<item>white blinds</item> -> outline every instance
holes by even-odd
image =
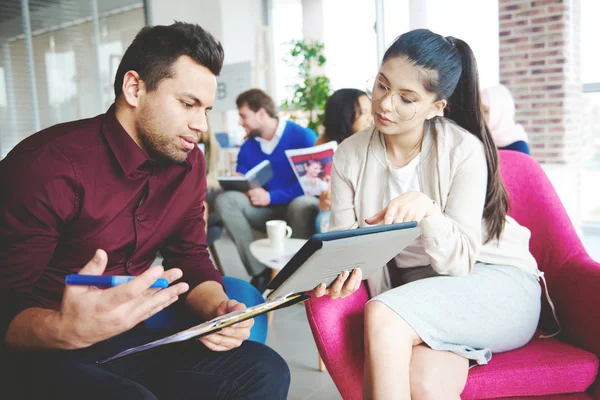
[[[61,122],[90,117],[105,111],[114,100],[112,86],[117,67],[123,53],[136,34],[145,24],[144,2],[134,0],[4,0],[0,4],[0,157],[4,157],[17,143],[36,131]],[[28,14],[30,19],[22,18]]]

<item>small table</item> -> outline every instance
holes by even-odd
[[[271,280],[281,270],[292,256],[299,251],[302,246],[308,241],[304,239],[289,238],[285,239],[283,250],[273,248],[270,244],[269,238],[266,239],[260,239],[252,242],[249,247],[252,254],[256,259],[271,269]],[[318,363],[319,361],[319,370],[324,372],[325,368],[322,360],[319,354]],[[271,322],[273,314],[269,313],[268,318],[269,326]]]
[[[261,239],[254,241],[250,244],[250,250],[253,256],[259,261],[271,269],[272,271],[271,277],[273,278],[285,265],[289,257],[286,257],[294,254],[308,241],[304,239],[288,238],[284,240],[284,246],[283,250],[273,248],[270,244],[269,239]]]

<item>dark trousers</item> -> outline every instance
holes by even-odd
[[[10,398],[39,399],[133,400],[142,399],[286,399],[290,382],[290,373],[287,364],[274,350],[260,343],[245,341],[241,347],[227,352],[212,352],[196,340],[163,346],[133,355],[102,365],[97,365],[96,361],[115,354],[127,348],[149,342],[172,332],[164,330],[139,328],[85,349],[73,351],[59,351],[25,354],[10,354],[6,362],[10,360],[18,379],[14,382],[24,394]]]

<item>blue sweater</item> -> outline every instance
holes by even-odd
[[[297,124],[291,121],[287,121],[286,126],[276,147],[272,153],[268,155],[263,152],[259,142],[255,138],[251,138],[245,141],[240,149],[237,160],[237,171],[243,174],[264,160],[269,160],[274,174],[272,179],[265,185],[265,189],[269,192],[271,200],[271,205],[283,204],[287,204],[297,197],[303,195],[303,191],[285,154],[285,150],[313,147],[317,137],[314,131],[308,128],[304,128]]]

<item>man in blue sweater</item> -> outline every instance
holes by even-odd
[[[285,150],[312,147],[317,137],[314,131],[292,122],[277,118],[275,105],[271,97],[259,89],[252,89],[239,95],[236,101],[240,117],[240,123],[247,131],[247,139],[240,148],[237,161],[237,171],[240,176],[264,160],[270,160],[274,175],[264,188],[256,188],[244,193],[233,191],[224,192],[216,199],[216,210],[236,245],[245,268],[252,277],[252,283],[262,292],[271,276],[269,270],[252,255],[249,249],[250,243],[254,240],[252,228],[264,231],[266,221],[276,219],[285,219],[292,229],[294,237],[309,238],[314,232],[314,222],[319,210],[317,197],[303,196],[303,191],[285,154]]]

